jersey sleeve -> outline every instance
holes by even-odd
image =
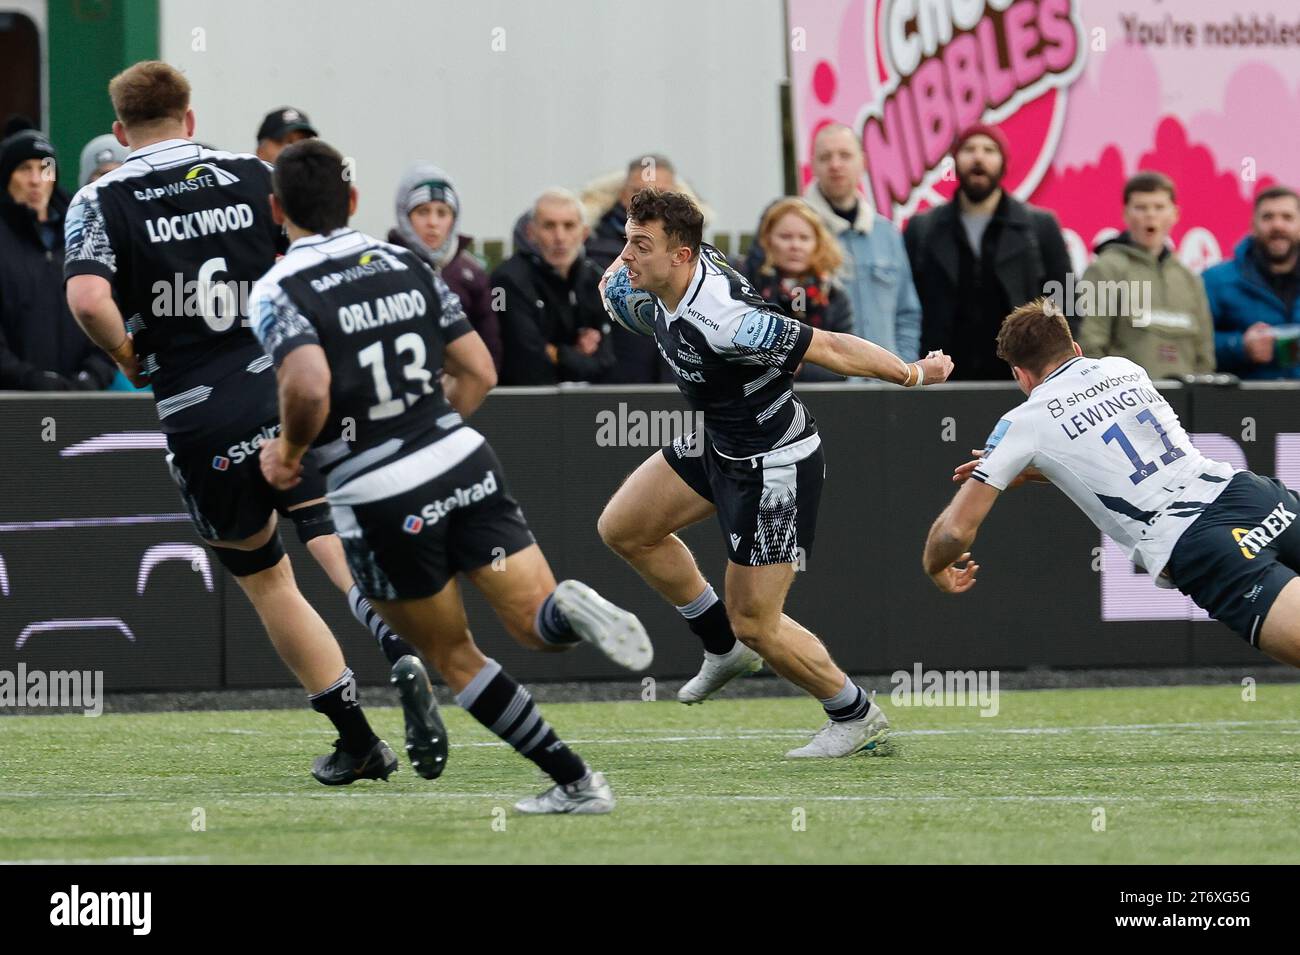
[[[440,274],[434,272],[433,277],[434,285],[437,291],[440,303],[440,314],[438,322],[439,333],[445,343],[449,343],[475,330],[467,317],[460,299],[450,288]]]
[[[303,345],[319,344],[319,338],[315,328],[280,287],[259,282],[254,288],[249,300],[249,313],[252,318],[252,327],[255,335],[277,368],[288,353]]]
[[[735,360],[746,363],[769,366],[792,372],[796,370],[811,342],[813,331],[812,327],[775,312],[761,309],[747,308],[724,326],[721,338],[722,353],[732,355]]]
[[[64,273],[65,279],[77,275],[97,275],[112,282],[117,270],[117,258],[109,237],[98,189],[83,189],[77,193],[67,211],[65,218],[65,240]]]
[[[1037,449],[1036,440],[1032,423],[1015,416],[1001,418],[987,439],[982,459],[973,472],[972,477],[1000,491],[1004,490],[1032,461]]]

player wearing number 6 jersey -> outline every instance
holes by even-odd
[[[602,813],[614,808],[610,787],[557,737],[524,689],[477,648],[468,628],[457,577],[460,573],[484,594],[514,638],[533,650],[565,650],[586,639],[625,667],[642,670],[652,662],[649,640],[635,616],[614,606],[577,580],[557,583],[508,488],[500,463],[482,435],[464,423],[496,382],[491,356],[447,286],[414,254],[346,227],[357,200],[338,152],[315,138],[289,147],[277,159],[272,207],[293,240],[285,257],[258,282],[249,301],[255,331],[278,370],[283,433],[260,450],[263,472],[273,487],[289,490],[300,478],[303,456],[311,444],[327,481],[328,498],[354,576],[383,617],[418,644],[470,714],[548,774],[556,785],[539,797],[522,800],[516,808],[527,813]]]
[[[1009,363],[1027,400],[1000,419],[977,458],[957,468],[953,479],[963,485],[930,530],[923,557],[925,569],[942,591],[962,593],[974,585],[977,568],[968,551],[1000,492],[1030,480],[1054,483],[1162,587],[1178,589],[1257,648],[1281,661],[1300,666],[1300,531],[1296,526],[1300,497],[1279,482],[1205,457],[1193,447],[1174,413],[1141,367],[1122,357],[1084,358],[1059,310],[1046,298],[1020,307],[1005,319],[998,336],[998,354]]]
[[[243,300],[253,282],[273,264],[284,237],[269,213],[270,167],[254,156],[209,150],[189,140],[195,128],[188,81],[169,65],[151,60],[133,65],[112,80],[109,90],[117,117],[113,132],[131,150],[123,165],[80,190],[66,214],[66,270],[68,303],[81,326],[135,384],[151,382],[160,423],[168,443],[168,464],[196,529],[252,601],[276,649],[309,694],[313,707],[331,719],[340,735],[334,753],[318,758],[312,772],[325,785],[348,784],[359,778],[386,777],[398,764],[388,746],[374,735],[357,702],[355,680],[326,624],[299,593],[278,535],[276,513],[291,519],[301,540],[348,599],[353,614],[374,633],[393,665],[406,716],[408,748],[421,776],[438,774],[448,749],[422,666],[409,646],[384,625],[352,582],[324,500],[324,481],[314,471],[288,493],[271,489],[260,474],[256,449],[278,431],[275,382],[268,359],[246,323]]]

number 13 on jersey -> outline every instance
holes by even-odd
[[[425,367],[427,351],[424,339],[417,333],[408,331],[395,339],[395,360],[405,381],[418,383],[418,391],[405,390],[403,397],[395,397],[390,381],[383,340],[374,342],[358,351],[358,360],[361,366],[370,370],[373,378],[377,403],[368,409],[368,418],[373,421],[394,417],[425,395],[433,394],[432,372]]]

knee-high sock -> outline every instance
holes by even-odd
[[[553,591],[539,607],[535,620],[535,632],[544,642],[554,645],[569,645],[581,642],[581,637],[574,631],[567,618],[556,602]]]
[[[726,613],[725,606],[711,586],[706,584],[705,590],[696,598],[687,605],[677,607],[678,612],[685,618],[690,629],[703,643],[708,652],[721,655],[735,648],[736,640]]]
[[[489,658],[483,667],[456,697],[458,703],[482,724],[533,762],[556,782],[562,784],[577,782],[587,774],[588,770],[583,760],[571,751],[543,718],[527,689],[515,682],[496,661]]]
[[[355,583],[348,592],[348,604],[355,618],[372,632],[389,662],[394,664],[403,656],[416,654],[416,650],[387,625],[370,603],[361,593]]]
[[[377,740],[360,705],[355,678],[350,668],[346,668],[335,684],[308,698],[313,709],[327,716],[337,729],[345,750],[352,755],[364,755]]]
[[[846,676],[844,686],[835,696],[820,701],[827,715],[832,721],[843,722],[864,718],[871,707],[871,700],[863,689]]]

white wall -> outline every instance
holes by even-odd
[[[162,0],[162,57],[185,71],[193,86],[198,138],[226,149],[253,151],[255,129],[266,111],[285,104],[304,109],[325,139],[355,159],[361,203],[354,225],[378,233],[391,226],[393,190],[407,162],[428,158],[448,170],[463,200],[462,230],[485,238],[507,238],[516,217],[546,185],[575,188],[645,152],[665,152],[716,213],[709,229],[749,231],[766,201],[780,193],[782,181],[778,85],[785,73],[781,0],[456,0],[318,0]]]

